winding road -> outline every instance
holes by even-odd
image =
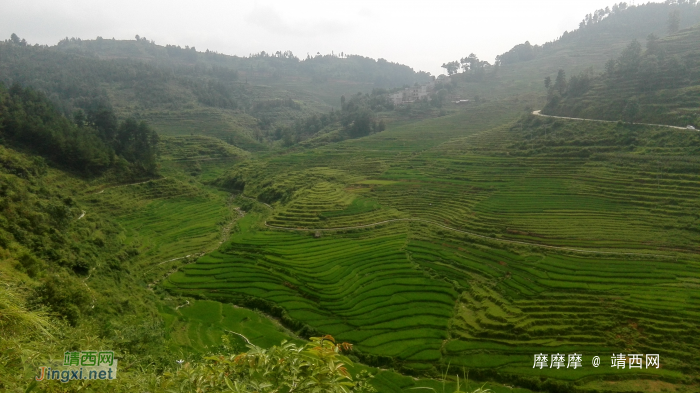
[[[537,110],[532,112],[533,115],[543,117],[565,119],[570,120],[581,121],[585,121],[605,123],[617,123],[618,121],[591,119],[577,118],[556,116],[550,115],[540,114],[541,110]],[[692,131],[685,127],[674,126],[670,125],[655,124],[645,123],[634,123],[632,124],[640,125],[653,126],[666,127],[676,129],[685,130]]]

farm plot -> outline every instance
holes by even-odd
[[[227,336],[233,346],[239,351],[243,351],[247,348],[245,339],[231,332],[241,334],[253,344],[263,347],[270,347],[290,338],[283,329],[268,318],[256,312],[231,305],[210,301],[193,301],[180,309],[168,308],[162,308],[161,315],[165,321],[171,345],[174,345],[174,349],[185,348],[190,351],[203,353],[214,350],[222,345],[222,336]]]
[[[344,191],[341,185],[325,182],[319,182],[311,188],[306,190],[293,201],[274,215],[272,219],[268,220],[268,224],[273,226],[299,228],[318,228],[349,227],[379,222],[400,217],[396,209],[384,209],[377,203]]]
[[[150,267],[161,262],[214,249],[221,239],[223,227],[232,220],[233,214],[227,206],[227,195],[223,193],[206,191],[173,178],[163,178],[139,184],[114,186],[106,189],[102,192],[90,195],[88,201],[90,205],[88,211],[100,211],[113,217],[125,230],[124,243],[133,245],[139,249],[142,265]]]
[[[523,121],[481,133],[465,124],[431,134],[429,125],[448,124],[467,115],[436,120],[377,135],[307,151],[276,156],[263,163],[240,165],[246,194],[274,205],[268,223],[289,228],[332,228],[335,222],[366,223],[373,215],[393,210],[396,217],[425,219],[439,225],[415,221],[387,224],[350,232],[319,231],[321,238],[314,238],[314,231],[279,231],[264,229],[251,218],[230,244],[172,276],[167,286],[178,292],[199,294],[279,312],[282,317],[299,322],[298,330],[331,334],[357,344],[363,353],[393,357],[399,366],[425,373],[448,364],[471,369],[483,378],[513,375],[539,381],[539,374],[566,381],[601,376],[619,378],[611,368],[587,369],[574,372],[532,371],[533,353],[579,353],[608,359],[613,352],[662,354],[666,366],[644,375],[630,374],[624,378],[662,378],[677,383],[696,373],[700,316],[698,245],[700,241],[700,161],[693,155],[700,141],[642,127],[633,130],[613,124],[584,127],[564,122],[536,125]],[[586,249],[591,252],[576,252],[539,247],[534,244]],[[482,238],[443,228],[438,225],[481,234]],[[448,136],[471,135],[445,142]],[[515,245],[509,239],[532,244]]]
[[[128,229],[128,233],[132,233],[131,228],[138,232],[138,240],[144,249],[143,256],[147,264],[160,262],[206,251],[221,239],[221,229],[231,218],[231,213],[226,206],[224,198],[213,198],[200,197],[196,198],[176,198],[153,201],[144,208],[134,213],[116,218],[118,222]]]
[[[700,174],[700,161],[692,154],[699,138],[692,134],[676,136],[650,127],[640,127],[631,137],[629,131],[616,129],[614,124],[593,125],[581,130],[579,125],[551,125],[549,129],[497,129],[440,145],[393,166],[378,178],[392,183],[375,186],[373,194],[380,203],[411,215],[440,222],[452,227],[500,237],[554,245],[616,249],[640,249],[681,248],[695,250],[700,242]],[[621,138],[636,138],[634,143],[654,145],[654,153],[647,147],[632,155],[626,146],[610,145],[615,133]],[[580,143],[600,152],[594,158],[581,157]],[[536,139],[530,143],[529,133],[535,134]]]
[[[363,352],[423,363],[438,360],[442,340],[446,339],[447,323],[451,316],[457,294],[452,285],[442,280],[427,277],[408,260],[403,249],[406,237],[401,223],[387,228],[364,232],[328,235],[316,240],[313,236],[269,231],[236,235],[225,247],[172,275],[165,285],[184,293],[205,293],[210,297],[231,301],[255,298],[271,301],[282,307],[290,318],[304,323],[318,332],[331,334],[342,340],[352,342]]]
[[[650,257],[643,259],[546,254],[536,254],[531,251],[490,248],[499,244],[478,244],[466,236],[442,232],[437,234],[415,223],[416,228],[407,247],[412,259],[435,275],[456,280],[465,289],[457,302],[450,332],[452,338],[444,347],[445,359],[456,365],[479,368],[494,368],[506,373],[532,374],[532,356],[536,353],[582,353],[589,358],[615,352],[660,353],[666,358],[667,369],[652,372],[681,381],[680,370],[692,363],[700,347],[697,333],[700,320],[700,307],[689,283],[700,273],[700,262],[692,259],[658,258]],[[589,367],[581,372],[565,376],[549,373],[551,377],[576,379],[589,375],[615,372],[609,370],[603,371]]]
[[[179,309],[165,307],[159,311],[163,318],[171,351],[182,354],[186,358],[207,352],[224,353],[247,351],[246,340],[237,334],[241,334],[253,344],[265,348],[280,344],[284,340],[300,343],[303,341],[292,337],[276,323],[260,313],[228,304],[204,300],[199,300]],[[441,391],[442,387],[454,390],[457,384],[449,380],[445,383],[431,379],[417,379],[401,375],[394,371],[380,370],[356,363],[348,370],[354,375],[364,370],[371,372],[374,376],[369,382],[382,393],[407,393],[428,387]],[[484,386],[495,393],[525,393],[530,391],[523,389],[515,389],[494,383],[490,383]],[[473,390],[485,384],[473,382],[469,385]],[[224,347],[223,336],[228,338],[228,347]],[[462,380],[461,387],[466,385]]]

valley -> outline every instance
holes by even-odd
[[[450,392],[696,392],[700,387],[700,139],[697,99],[699,7],[695,2],[666,2],[620,8],[607,17],[541,46],[517,46],[498,62],[435,78],[400,64],[353,55],[319,55],[302,60],[286,52],[239,57],[137,41],[67,39],[54,47],[34,46],[12,39],[0,44],[0,285],[0,390],[11,392],[126,391],[249,392],[228,379],[246,356],[322,344],[298,353],[343,363],[344,392],[410,393],[415,391]],[[38,366],[59,366],[64,351],[112,348],[119,360],[119,377],[105,386],[104,381],[32,382]],[[655,87],[641,86],[645,64],[658,48],[658,74],[682,63],[684,71]],[[653,33],[660,35],[637,54],[638,72],[604,71],[608,59],[621,71],[635,42]],[[614,367],[614,355],[658,355],[661,366]],[[389,95],[431,82],[426,98],[394,105]],[[583,357],[579,366],[537,366],[537,354]],[[682,24],[673,32],[662,33],[669,11],[682,10]],[[318,350],[331,339],[335,353]],[[571,74],[544,84],[546,76]]]

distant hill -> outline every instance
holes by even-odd
[[[564,85],[555,83],[551,86],[548,101],[542,113],[566,116],[684,126],[689,125],[700,126],[700,44],[700,25],[686,29],[663,39],[658,39],[652,35],[646,41],[646,49],[642,49],[643,44],[635,40],[624,50],[621,56],[606,63],[605,72],[600,74],[584,73],[572,76]]]
[[[136,40],[116,40],[98,38],[94,40],[64,39],[54,47],[63,52],[95,56],[101,59],[137,59],[164,66],[188,68],[195,67],[196,71],[219,77],[230,77],[232,73],[240,74],[241,78],[273,84],[281,77],[306,77],[318,82],[337,80],[370,83],[379,88],[390,88],[418,82],[427,82],[430,78],[428,73],[415,71],[408,66],[381,59],[376,60],[358,55],[344,54],[318,55],[299,58],[290,51],[270,53],[264,51],[245,57],[227,55],[211,51],[197,51],[195,47],[183,47],[172,45],[160,46],[144,38]]]
[[[460,85],[459,91],[464,98],[478,96],[483,99],[497,99],[518,94],[535,93],[540,94],[543,90],[543,81],[546,76],[555,76],[559,69],[563,69],[571,76],[590,68],[598,72],[602,71],[606,62],[612,58],[617,58],[632,40],[643,42],[650,33],[662,38],[668,35],[669,19],[671,14],[678,13],[678,29],[685,29],[700,23],[700,5],[687,2],[667,2],[665,3],[648,3],[634,6],[623,3],[613,6],[609,13],[602,16],[599,9],[597,19],[591,14],[578,29],[565,33],[557,39],[542,45],[533,45],[528,42],[516,46],[509,51],[497,57],[501,62],[476,72],[459,73],[451,77]],[[470,50],[465,47],[465,55]]]
[[[570,32],[566,32],[556,40],[540,45],[532,45],[528,42],[516,46],[509,51],[498,56],[501,65],[515,64],[553,55],[559,50],[566,49],[573,45],[584,47],[593,45],[605,51],[604,44],[613,44],[619,48],[620,40],[627,41],[643,38],[652,33],[658,36],[662,37],[668,33],[670,14],[678,13],[678,25],[675,29],[683,29],[700,22],[700,7],[688,2],[672,2],[668,1],[664,3],[649,3],[636,6],[630,6],[623,2],[615,5],[611,8],[601,9],[587,15],[581,22],[578,29]],[[599,51],[593,51],[589,48],[585,48],[592,54]]]
[[[76,110],[98,105],[111,106],[120,117],[132,116],[149,121],[159,133],[174,135],[196,134],[213,136],[246,149],[258,150],[266,148],[265,143],[272,125],[286,125],[314,113],[322,113],[340,105],[340,97],[344,94],[370,91],[378,87],[396,87],[430,80],[429,74],[415,71],[404,65],[352,55],[319,55],[301,60],[290,52],[270,54],[263,52],[247,57],[228,56],[209,51],[199,52],[193,47],[161,46],[142,38],[134,41],[65,39],[52,47],[31,45],[14,35],[11,39],[0,44],[0,80],[9,86],[14,83],[33,87],[45,93],[64,114],[70,115]]]

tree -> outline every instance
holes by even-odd
[[[150,173],[154,173],[156,169],[156,160],[158,137],[156,133],[144,121],[138,122],[133,118],[129,118],[120,125],[116,137],[116,152],[128,161],[139,165],[145,170]]]
[[[97,130],[98,134],[103,141],[112,147],[116,149],[115,143],[116,133],[117,135],[118,122],[116,116],[110,107],[102,105],[98,105],[87,109],[87,123]]]
[[[677,32],[679,30],[680,24],[680,14],[678,10],[676,10],[670,13],[669,14],[669,15],[667,23],[667,30],[669,34],[673,34]]]
[[[615,60],[611,59],[607,61],[605,65],[605,75],[609,77],[614,75],[615,69]]]
[[[592,81],[590,74],[590,72],[583,72],[576,76],[572,76],[569,81],[567,88],[567,95],[574,96],[580,96],[586,93],[590,88]]]
[[[659,56],[659,54],[660,50],[658,41],[659,37],[652,33],[647,36],[646,47],[646,55],[652,55]]]
[[[663,78],[659,77],[660,70],[658,58],[652,55],[650,56],[645,56],[640,65],[637,78],[639,87],[642,90],[650,90],[656,87],[661,83],[663,83]]]
[[[635,98],[631,98],[633,99],[629,99],[623,111],[623,119],[631,123],[636,119],[640,111],[640,106],[639,101]]]
[[[551,86],[551,78],[552,77],[548,76],[544,79],[544,84],[546,89],[549,89]]]
[[[641,61],[641,57],[642,49],[641,44],[635,39],[624,49],[617,63],[618,67],[618,71],[624,75],[630,75],[635,73],[638,69]]]
[[[465,72],[470,71],[474,71],[481,67],[483,64],[474,53],[470,53],[467,57],[460,59],[460,62],[464,71]]]
[[[369,135],[374,127],[374,120],[372,111],[366,108],[363,108],[355,112],[348,114],[346,131],[349,137],[353,138],[357,138]]]
[[[561,69],[560,69],[555,80],[554,89],[558,91],[562,96],[566,90],[566,84],[567,86],[565,70]]]
[[[456,74],[460,67],[460,63],[457,61],[451,61],[453,62],[443,63],[440,68],[445,68],[449,76],[450,75]]]
[[[85,114],[82,110],[78,109],[73,114],[73,120],[75,124],[79,127],[84,127],[86,124],[86,118]]]

